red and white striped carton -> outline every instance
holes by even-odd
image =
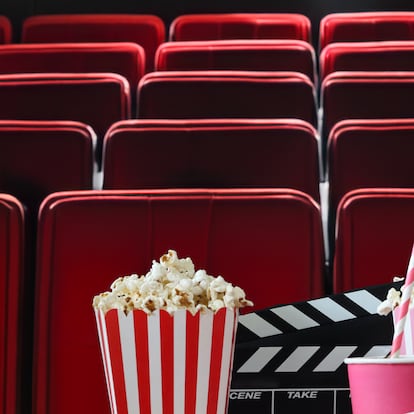
[[[225,414],[227,411],[238,317],[238,309],[223,308],[215,312],[208,310],[193,315],[190,311],[183,309],[171,314],[163,310],[158,310],[148,314],[141,310],[133,310],[126,315],[123,311],[112,309],[105,313],[101,310],[95,310],[96,319],[112,414]]]
[[[414,307],[410,306],[407,314],[406,319],[400,351],[400,355],[414,356]],[[393,322],[395,327],[399,318],[399,311],[400,309],[398,305],[392,312],[393,316]]]

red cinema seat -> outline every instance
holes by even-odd
[[[22,204],[14,197],[8,194],[0,193],[0,296],[2,305],[0,309],[0,331],[1,335],[0,348],[0,398],[1,404],[0,413],[5,414],[14,414],[19,413],[24,402],[22,392],[22,369],[27,368],[23,366],[22,343],[23,328],[22,323],[23,299],[22,293],[24,266],[24,244],[25,240],[24,223],[24,210]]]
[[[63,414],[78,412],[81,400],[81,412],[110,413],[92,303],[93,296],[108,289],[113,280],[119,276],[133,273],[144,274],[149,270],[153,259],[157,259],[169,249],[174,248],[180,257],[191,257],[197,269],[204,269],[213,276],[222,275],[225,279],[242,287],[255,303],[255,308],[322,296],[323,248],[319,206],[308,196],[298,191],[269,189],[255,190],[157,190],[139,191],[125,190],[55,193],[45,200],[40,210],[38,246],[34,362],[34,413],[56,412]]]
[[[0,75],[0,119],[39,120],[72,120],[82,122],[92,127],[97,135],[97,156],[99,162],[103,137],[109,126],[116,122],[130,117],[130,101],[129,86],[127,80],[120,75],[109,73],[68,74],[60,73],[55,73],[45,74],[26,74]]]
[[[414,187],[414,167],[411,156],[414,152],[414,119],[381,119],[379,120],[347,120],[337,123],[331,131],[328,143],[329,205],[335,210],[340,200],[347,192],[358,188],[381,187]]]
[[[229,187],[277,187],[292,188],[305,192],[319,202],[319,170],[317,133],[313,127],[304,121],[295,119],[214,119],[204,120],[131,120],[118,122],[109,129],[104,141],[103,172],[104,179],[103,187],[107,189],[179,188],[216,187],[222,188]]]
[[[338,209],[336,246],[334,262],[334,291],[337,293],[349,290],[380,284],[390,283],[395,276],[405,277],[413,244],[414,224],[414,189],[390,189],[372,188],[352,191],[343,198]]]
[[[372,12],[331,13],[323,17],[320,22],[319,39],[320,51],[327,45],[334,42],[353,42],[399,40],[414,40],[414,12],[410,11],[376,11]]]
[[[174,19],[169,28],[169,40],[178,41],[201,40],[248,39],[296,39],[311,42],[311,24],[309,19],[305,15],[294,13],[223,13],[207,14],[196,14],[180,15]]]
[[[145,55],[142,47],[133,43],[108,43],[58,43],[36,44],[15,44],[0,46],[0,74],[27,73],[115,73],[121,75],[129,81],[131,94],[134,98],[138,83],[145,71]]]
[[[12,26],[11,22],[7,16],[1,15],[0,16],[0,44],[7,44],[12,42]]]
[[[225,40],[165,42],[158,48],[155,58],[155,70],[159,71],[166,70],[218,70],[289,71],[294,71],[304,73],[316,84],[315,53],[313,47],[308,42],[301,40],[261,40],[250,39],[246,40]]]
[[[0,191],[14,195],[25,205],[30,215],[36,217],[38,207],[45,196],[53,192],[67,190],[84,190],[93,188],[94,159],[94,147],[96,143],[95,133],[90,127],[80,122],[68,121],[8,121],[0,120]]]
[[[348,119],[370,119],[393,118],[414,118],[414,107],[411,102],[414,92],[414,72],[350,72],[333,72],[323,80],[321,88],[322,125],[322,151],[326,151],[326,143],[330,131],[337,122]]]
[[[412,41],[388,41],[366,42],[357,42],[335,43],[328,45],[323,49],[320,55],[320,74],[322,79],[329,74],[336,71],[414,71],[414,40]]]
[[[304,120],[315,126],[317,122],[316,115],[316,101],[314,85],[307,76],[296,72],[234,71],[163,71],[146,74],[141,80],[138,87],[137,118],[169,118],[173,119],[196,118],[295,118]]]
[[[158,46],[165,41],[166,29],[162,19],[155,15],[139,14],[57,14],[53,15],[40,15],[27,17],[23,22],[22,29],[22,43],[81,42],[131,42],[139,44],[144,49],[146,57],[146,71],[153,70],[154,55]]]

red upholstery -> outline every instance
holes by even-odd
[[[12,39],[12,27],[11,22],[7,16],[1,15],[0,16],[0,44],[6,44],[11,43]]]
[[[320,22],[319,38],[320,49],[322,49],[328,44],[335,42],[362,41],[410,40],[414,40],[414,12],[408,11],[376,11],[372,12],[361,12],[335,13],[329,14],[323,17]]]
[[[182,15],[175,18],[170,26],[169,39],[173,41],[235,39],[297,39],[311,42],[310,20],[305,16],[301,14],[291,13],[218,13],[214,14],[194,14]]]
[[[296,118],[304,120],[316,126],[316,107],[314,86],[307,76],[296,72],[235,71],[210,71],[175,71],[155,72],[147,74],[140,81],[138,89],[137,118],[144,118]]]
[[[63,15],[40,15],[27,17],[23,22],[22,31],[22,42],[29,43],[72,42],[132,42],[141,45],[145,51],[146,57],[146,70],[149,71],[153,69],[154,54],[158,46],[165,41],[165,25],[159,16],[142,14],[65,14]]]
[[[414,92],[414,72],[350,72],[334,72],[327,76],[322,83],[321,90],[323,114],[322,135],[322,146],[326,147],[326,140],[331,129],[337,122],[347,119],[414,118],[414,107],[411,102]]]
[[[357,188],[380,187],[414,187],[414,166],[412,162],[412,155],[414,151],[414,119],[384,119],[380,120],[348,120],[337,123],[331,131],[328,142],[329,204],[334,210],[342,197],[348,192]]]
[[[35,334],[34,414],[51,412],[63,414],[79,412],[79,401],[83,412],[110,413],[91,299],[96,294],[106,290],[117,276],[135,273],[144,274],[149,270],[152,260],[157,259],[170,248],[174,248],[181,257],[191,257],[197,269],[203,268],[213,275],[221,275],[226,279],[243,287],[256,304],[256,308],[321,296],[322,292],[323,247],[319,206],[303,193],[290,190],[236,190],[99,191],[59,193],[49,196],[43,204],[40,212]]]
[[[47,194],[58,191],[80,189],[92,189],[94,147],[96,138],[94,132],[86,125],[78,122],[68,121],[0,121],[0,191],[14,195],[29,208],[30,213],[36,216],[39,204]]]
[[[334,43],[326,46],[322,51],[320,55],[320,74],[322,78],[331,73],[337,71],[414,71],[414,40],[412,41],[391,41]]]
[[[21,319],[22,305],[22,288],[24,265],[24,214],[23,207],[17,199],[10,195],[1,193],[0,199],[0,298],[2,305],[0,309],[0,333],[1,337],[0,346],[0,397],[2,414],[15,414],[19,412],[20,406],[23,402],[21,393],[22,333]]]
[[[251,119],[215,120],[131,120],[118,122],[109,129],[104,142],[104,189],[138,188],[213,187],[279,187],[294,188],[309,194],[319,203],[318,141],[316,131],[312,126],[304,121],[292,119],[277,119],[265,120]]]
[[[131,94],[135,97],[136,88],[140,79],[144,74],[145,68],[145,54],[142,47],[133,43],[59,43],[37,44],[13,44],[0,47],[0,74],[52,72],[59,73],[86,73],[90,72],[97,73],[101,72],[110,73],[116,73],[126,78],[130,85]]]
[[[412,251],[414,228],[414,189],[381,189],[362,189],[348,193],[339,206],[337,224],[337,238],[334,265],[334,291],[338,293],[352,289],[392,282],[394,276],[404,277],[408,267],[408,259]]]
[[[155,59],[155,70],[237,70],[294,71],[303,73],[316,83],[315,54],[314,49],[308,42],[300,40],[250,40],[224,40],[168,42],[164,43],[158,48]]]
[[[41,120],[73,120],[85,123],[91,126],[97,135],[98,153],[99,157],[103,136],[111,124],[120,120],[130,118],[130,101],[129,86],[127,80],[121,76],[116,74],[93,73],[83,74],[54,74],[24,74],[0,75],[0,119]]]

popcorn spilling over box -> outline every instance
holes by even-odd
[[[170,250],[157,261],[153,261],[150,271],[144,276],[131,275],[118,278],[111,286],[111,291],[95,296],[93,301],[112,414],[225,414],[227,409],[239,308],[253,305],[246,298],[242,289],[227,282],[221,276],[215,277],[208,275],[205,270],[196,270],[190,258],[180,259],[175,251]]]

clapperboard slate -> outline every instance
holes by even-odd
[[[357,290],[313,300],[274,307],[240,316],[237,336],[228,414],[291,414],[302,413],[335,414],[352,414],[347,369],[343,361],[348,357],[374,356],[385,357],[390,351],[393,332],[392,315],[382,316],[377,314],[377,306],[386,296],[391,287],[400,288],[401,282]]]

